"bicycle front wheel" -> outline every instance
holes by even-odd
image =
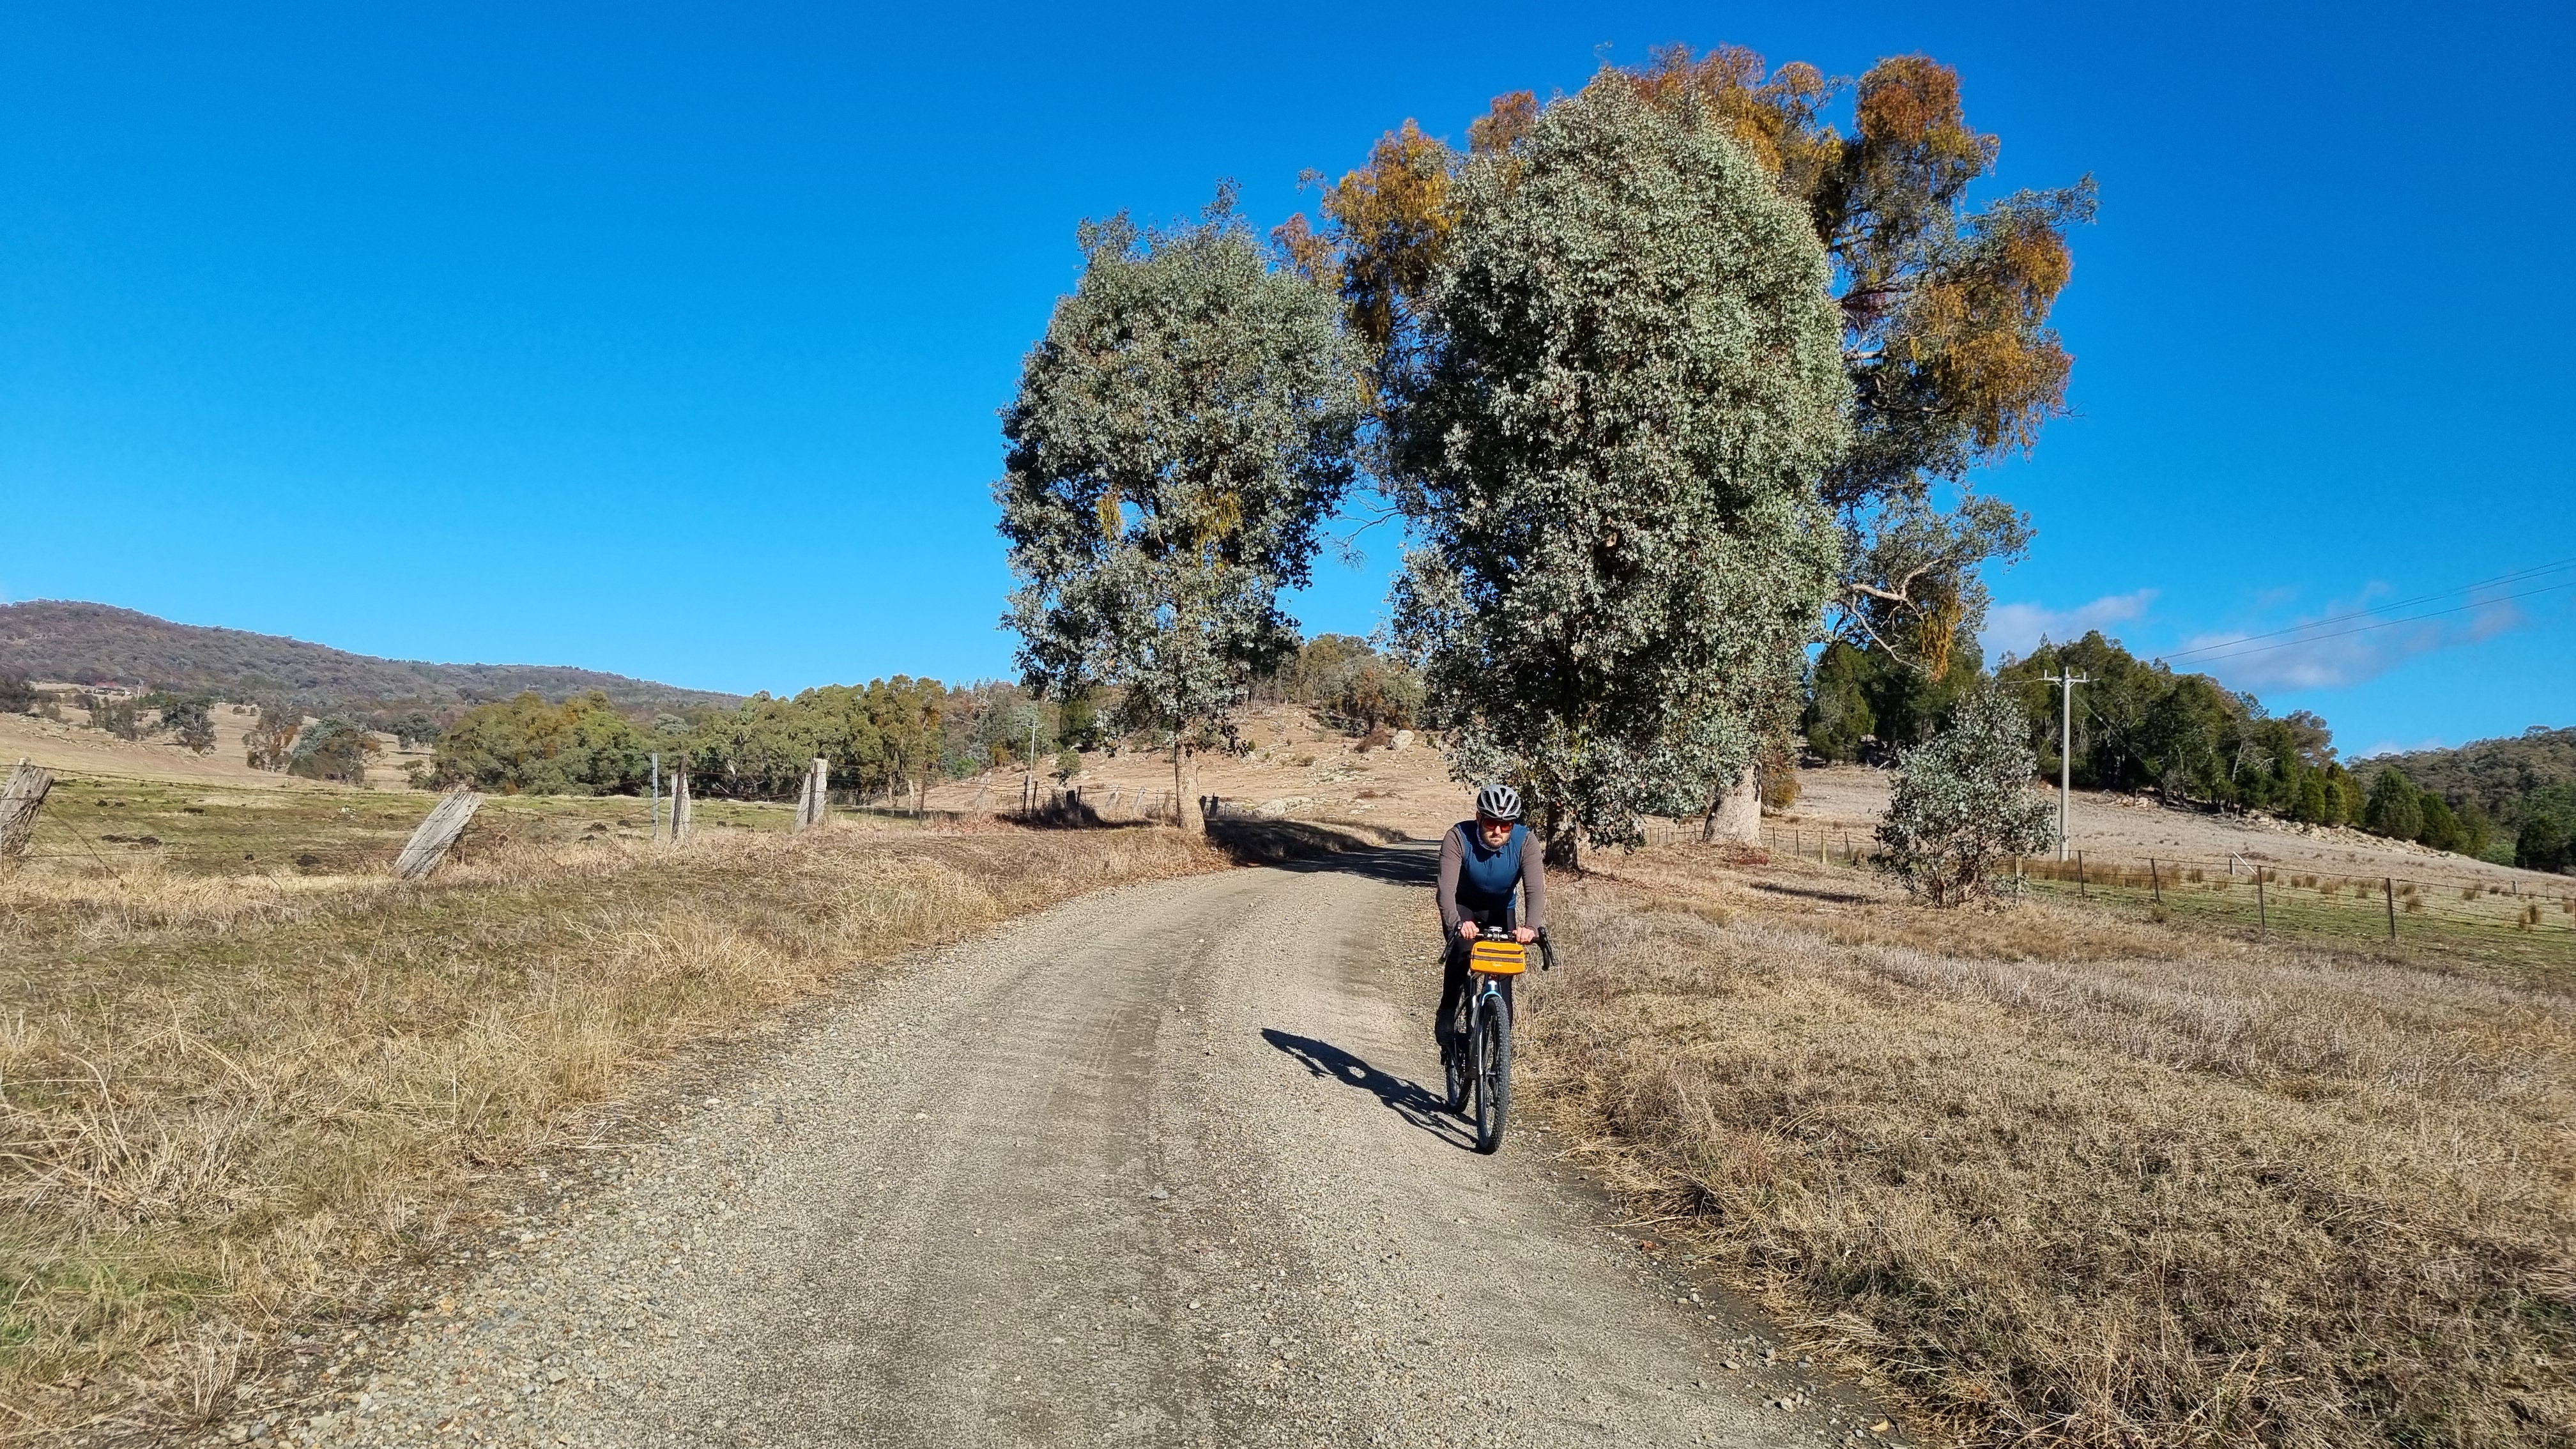
[[[1510,1004],[1498,994],[1484,1001],[1474,1042],[1475,1086],[1476,1101],[1474,1119],[1477,1152],[1490,1155],[1499,1149],[1506,1126],[1510,1102],[1510,1073],[1512,1049],[1511,1013]]]

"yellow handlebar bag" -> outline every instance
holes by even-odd
[[[1490,974],[1519,974],[1527,969],[1527,949],[1517,942],[1477,940],[1471,947],[1471,969]]]

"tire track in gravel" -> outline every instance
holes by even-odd
[[[1771,1445],[1873,1436],[1774,1400],[1790,1388],[1725,1370],[1747,1352],[1738,1325],[1607,1230],[1607,1203],[1549,1168],[1524,1127],[1496,1158],[1477,1157],[1420,1084],[1437,1071],[1424,1023],[1436,984],[1427,851],[1395,849],[1308,869],[1247,869],[1103,891],[853,985],[714,1098],[692,1099],[611,1184],[572,1199],[400,1346],[347,1374],[334,1412],[280,1436],[339,1444],[478,1442],[547,1445]]]

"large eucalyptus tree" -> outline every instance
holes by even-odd
[[[1417,306],[1418,353],[1383,373],[1388,484],[1412,520],[1417,542],[1397,591],[1397,632],[1425,666],[1433,722],[1453,732],[1463,775],[1518,777],[1537,806],[1552,860],[1571,863],[1579,834],[1604,844],[1636,841],[1642,814],[1692,812],[1745,771],[1760,741],[1760,711],[1794,681],[1835,587],[1841,542],[1818,483],[1847,447],[1849,397],[1825,252],[1808,221],[1711,109],[1690,98],[1651,104],[1626,77],[1607,72],[1582,92],[1546,107],[1508,145],[1481,150],[1455,172],[1451,228]]]
[[[1278,608],[1279,591],[1306,583],[1321,526],[1354,478],[1353,440],[1365,407],[1359,357],[1339,326],[1340,303],[1313,279],[1272,265],[1234,210],[1229,187],[1196,224],[1141,233],[1124,215],[1079,229],[1085,270],[1026,359],[1017,399],[1004,413],[1009,460],[994,490],[1018,586],[1004,622],[1021,634],[1019,660],[1030,687],[1065,698],[1092,682],[1122,686],[1126,724],[1169,733],[1182,824],[1197,826],[1196,752],[1210,743],[1252,676],[1295,649],[1295,626]]]

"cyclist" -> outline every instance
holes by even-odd
[[[1503,926],[1523,945],[1534,941],[1546,924],[1543,855],[1530,841],[1518,792],[1507,784],[1491,784],[1478,791],[1475,819],[1461,822],[1444,837],[1439,862],[1437,899],[1446,945],[1442,994],[1433,1031],[1446,1062],[1466,988],[1470,948],[1484,926]],[[1525,898],[1527,923],[1516,922],[1512,905],[1515,886]],[[1513,978],[1505,975],[1500,982],[1508,1003]]]

